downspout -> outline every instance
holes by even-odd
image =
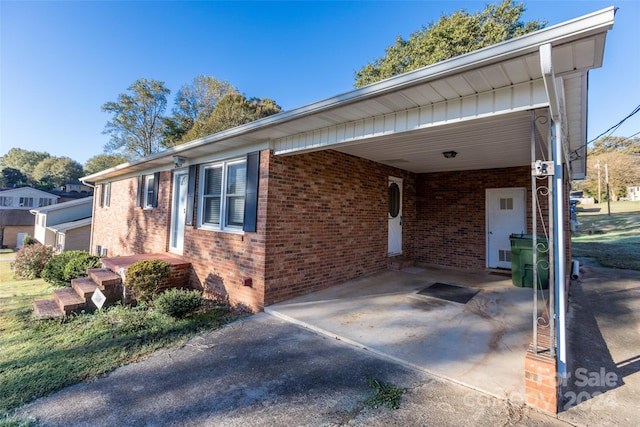
[[[555,305],[557,335],[556,339],[557,347],[556,359],[558,372],[562,378],[566,378],[566,367],[567,363],[566,352],[566,338],[565,263],[564,213],[564,188],[563,181],[564,177],[563,160],[562,104],[559,99],[559,93],[553,67],[552,52],[551,44],[548,43],[539,47],[541,69],[547,95],[549,102],[549,106],[554,128],[552,141],[554,169],[553,184],[553,215],[554,229],[553,233],[554,259]]]
[[[93,252],[94,229],[97,198],[96,189],[96,185],[80,180],[84,184],[94,189],[93,193],[92,214],[92,218],[90,230],[90,236],[89,253],[92,254]],[[100,256],[100,253],[94,254]]]

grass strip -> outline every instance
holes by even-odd
[[[50,297],[51,288],[42,280],[21,281],[11,278],[8,261],[0,261],[0,420],[8,421],[10,413],[19,406],[78,382],[95,378],[148,355],[161,348],[179,346],[199,332],[215,329],[230,321],[232,317],[227,306],[208,304],[198,311],[182,319],[175,319],[145,306],[131,307],[116,305],[95,313],[73,315],[64,320],[33,321],[32,305],[34,299]]]

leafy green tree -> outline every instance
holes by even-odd
[[[164,121],[162,116],[166,108],[167,101],[166,97],[170,92],[161,81],[142,78],[135,81],[128,89],[129,93],[119,94],[117,102],[107,102],[102,106],[102,110],[112,114],[112,119],[106,123],[104,133],[111,135],[111,139],[105,146],[105,152],[115,152],[134,157],[143,157],[158,152],[164,147],[163,143]]]
[[[28,184],[28,179],[19,169],[8,167],[2,168],[2,187],[10,187],[24,185]]]
[[[237,93],[239,91],[228,82],[224,81],[220,81],[211,76],[199,75],[189,84],[186,84],[177,92],[175,100],[175,106],[172,117],[165,118],[165,143],[168,145],[175,145],[184,142],[183,137],[196,123],[205,121],[213,112],[216,106],[221,99],[228,94]]]
[[[248,99],[243,95],[236,93],[230,93],[223,97],[217,104],[212,113],[203,121],[198,121],[185,135],[184,140],[193,140],[199,138],[253,121],[280,112],[281,108],[273,100],[265,98],[252,98]]]
[[[131,160],[127,155],[114,153],[112,154],[99,154],[88,159],[84,166],[85,174],[89,175],[105,170],[123,163],[125,163]]]
[[[17,148],[11,148],[6,155],[1,158],[0,164],[3,169],[8,168],[17,169],[26,177],[26,181],[33,181],[33,173],[36,166],[43,160],[50,157],[50,153],[33,151]]]
[[[537,21],[522,22],[520,19],[525,10],[523,3],[514,4],[512,0],[505,0],[498,4],[489,4],[483,11],[470,14],[462,9],[448,16],[443,14],[438,21],[411,34],[407,41],[398,35],[395,44],[388,47],[384,56],[373,61],[355,73],[355,86],[360,87],[441,61],[488,46],[543,28],[547,22]]]
[[[33,176],[39,187],[46,189],[50,189],[61,185],[68,181],[72,181],[77,180],[84,175],[84,171],[82,165],[75,161],[67,157],[50,157],[40,162],[34,169]]]

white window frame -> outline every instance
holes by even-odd
[[[9,207],[13,206],[13,197],[11,196],[0,196],[0,206],[3,207]]]
[[[38,207],[45,207],[49,206],[53,204],[53,200],[50,198],[39,198]]]
[[[109,207],[110,205],[111,184],[112,183],[108,182],[102,185],[102,196],[101,194],[102,201],[102,206],[105,207]]]
[[[19,206],[22,207],[34,207],[34,198],[32,197],[20,197],[19,200]]]
[[[228,196],[227,191],[228,171],[230,166],[241,164],[245,165],[246,172],[246,158],[226,161],[204,164],[200,166],[199,175],[198,203],[197,222],[197,227],[204,230],[221,231],[236,233],[243,233],[244,224],[240,225],[227,225],[227,212]],[[204,199],[205,171],[208,169],[214,169],[217,168],[222,168],[222,178],[220,198],[221,198],[220,207],[220,224],[218,225],[203,222],[205,204]],[[246,184],[245,186],[245,195],[246,193]]]
[[[142,209],[153,209],[153,204],[154,178],[154,174],[143,175],[143,202]],[[151,191],[151,198],[149,198],[149,191]]]

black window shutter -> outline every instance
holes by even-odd
[[[195,197],[196,177],[197,165],[190,165],[188,175],[188,191],[187,200],[186,215],[185,224],[188,226],[194,226],[194,205]]]
[[[154,208],[158,206],[158,198],[159,186],[160,174],[161,173],[158,172],[154,173],[154,186],[153,190],[152,207]]]
[[[138,181],[136,199],[136,207],[140,207],[142,206],[143,186],[143,176],[139,175],[141,176],[138,176]]]
[[[260,156],[260,152],[258,151],[247,154],[246,169],[246,185],[245,198],[244,219],[243,230],[249,232],[257,232],[258,196],[259,172]]]
[[[100,184],[98,187],[97,195],[98,199],[98,203],[99,207],[103,207],[103,200],[104,184]]]

